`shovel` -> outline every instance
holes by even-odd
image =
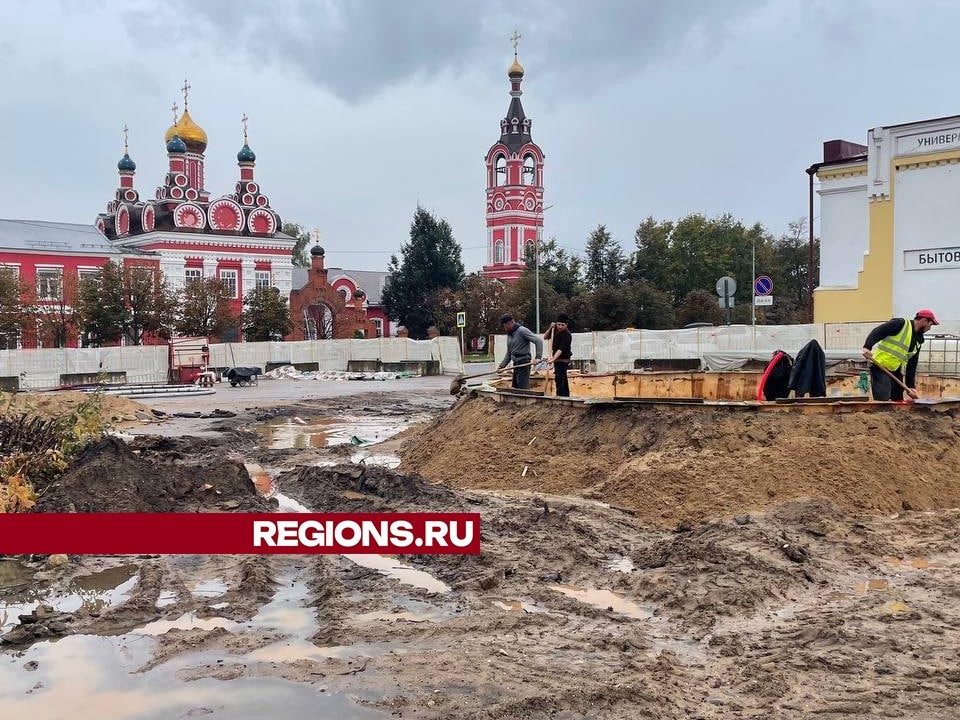
[[[500,373],[500,369],[466,376],[461,374],[457,376],[451,381],[450,388],[450,395],[458,395],[463,385],[467,380]],[[542,361],[533,361],[523,364],[509,366],[512,368],[518,368],[531,366],[540,364]],[[511,368],[503,368],[505,370]]]
[[[871,362],[880,369],[886,374],[897,384],[904,390],[908,398],[910,394],[910,392],[915,392],[916,391],[909,388],[895,375],[890,371],[880,365],[876,361],[871,358]]]

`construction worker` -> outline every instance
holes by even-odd
[[[894,382],[881,368],[888,370],[909,388],[907,392],[911,399],[918,398],[915,389],[918,354],[924,338],[924,333],[933,326],[939,324],[931,310],[923,309],[918,311],[912,321],[905,318],[894,318],[878,326],[869,334],[864,343],[862,354],[870,363],[871,384],[873,399],[881,401],[903,401],[903,388]]]
[[[536,362],[540,363],[543,352],[543,340],[524,326],[518,324],[510,314],[506,314],[501,317],[501,325],[507,336],[507,353],[497,369],[502,372],[511,361],[515,366],[512,372],[512,387],[518,389],[530,389],[530,364],[531,360],[530,343],[534,343],[536,350]],[[515,367],[524,364],[526,367]]]
[[[559,313],[555,322],[553,321],[544,335],[544,339],[551,340],[551,347],[552,353],[548,360],[548,365],[553,365],[555,373],[555,389],[557,397],[570,397],[567,372],[572,355],[571,350],[572,336],[568,328],[569,320],[567,314]]]

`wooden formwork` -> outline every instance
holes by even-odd
[[[762,375],[760,371],[628,372],[585,374],[571,371],[569,375],[570,396],[575,399],[610,400],[649,399],[678,400],[689,399],[696,403],[711,402],[756,403],[757,388]],[[827,398],[813,399],[821,403],[833,399],[847,403],[852,399],[870,400],[868,393],[858,387],[859,372],[827,376]],[[917,379],[917,390],[921,398],[931,400],[960,399],[960,378],[919,375]],[[530,393],[542,397],[552,397],[555,393],[554,378],[551,374],[532,374]],[[509,392],[510,379],[506,378],[489,383],[500,390]],[[774,403],[758,403],[769,406]]]

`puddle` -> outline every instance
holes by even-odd
[[[413,424],[427,418],[410,417],[356,416],[313,418],[309,420],[302,420],[298,418],[278,418],[259,425],[255,429],[262,434],[269,449],[301,449],[311,447],[318,448],[351,443],[355,436],[364,444],[381,442],[401,432]]]
[[[311,511],[307,507],[295,500],[281,493],[276,493],[275,497],[279,503],[277,511],[284,513],[310,513]]]
[[[908,558],[886,557],[885,560],[899,567],[917,569],[926,569],[938,567],[937,563],[931,561],[925,558]]]
[[[626,556],[613,555],[607,564],[607,568],[614,571],[624,573],[630,573],[634,571],[635,567],[632,559]]]
[[[266,717],[278,720],[350,718],[386,718],[384,714],[359,706],[343,695],[318,692],[317,688],[276,678],[248,677],[230,680],[200,679],[185,683],[177,678],[176,669],[180,662],[162,666],[143,673],[133,672],[150,659],[153,644],[141,637],[127,635],[114,638],[91,636],[71,636],[58,641],[37,643],[14,662],[0,662],[0,695],[4,717],[43,720],[157,720],[211,716],[242,720],[259,720]],[[33,672],[24,671],[23,664],[35,660],[40,666]]]
[[[864,583],[859,583],[854,586],[855,592],[862,594],[872,591],[880,591],[889,589],[889,583],[887,580],[879,579],[872,579]]]
[[[130,634],[137,635],[160,636],[174,629],[185,630],[211,630],[217,628],[235,629],[239,627],[238,623],[222,617],[200,618],[191,613],[187,613],[173,620],[157,620],[133,630]]]
[[[193,596],[197,598],[206,597],[219,597],[226,593],[228,589],[226,582],[220,578],[196,582],[189,584],[188,588]]]
[[[160,593],[154,607],[161,608],[177,603],[178,596],[176,592],[171,590],[165,590]]]
[[[32,573],[29,567],[17,560],[0,560],[0,593],[28,585],[31,581]]]
[[[380,555],[365,555],[345,554],[344,557],[358,565],[375,570],[402,583],[423,589],[432,593],[446,593],[450,591],[450,587],[437,578],[424,571],[416,569],[402,563],[391,557]]]
[[[896,614],[909,613],[913,610],[906,604],[900,601],[892,601],[887,603],[883,606],[883,610]]]
[[[543,614],[549,614],[549,611],[534,604],[517,600],[506,602],[497,600],[492,603],[496,607],[509,612],[521,612]]]
[[[577,588],[565,585],[554,585],[549,588],[586,604],[636,619],[649,619],[655,616],[652,611],[624,598],[621,594],[606,590],[590,588]]]
[[[351,462],[356,463],[362,462],[367,465],[372,465],[386,467],[392,469],[398,468],[402,461],[399,456],[388,454],[368,454],[362,453],[356,453],[351,456]]]
[[[19,624],[18,615],[28,614],[38,607],[42,602],[51,605],[56,611],[71,613],[82,609],[87,612],[100,612],[126,600],[139,579],[138,566],[130,564],[108,569],[77,577],[70,581],[64,592],[59,592],[31,589],[27,586],[20,592],[6,592],[0,603],[0,634]]]

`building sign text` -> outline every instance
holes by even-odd
[[[948,247],[917,250],[904,250],[904,270],[910,270],[956,268],[960,269],[960,247]]]
[[[960,147],[960,127],[913,135],[905,136],[897,138],[897,155],[903,155],[934,152]]]

